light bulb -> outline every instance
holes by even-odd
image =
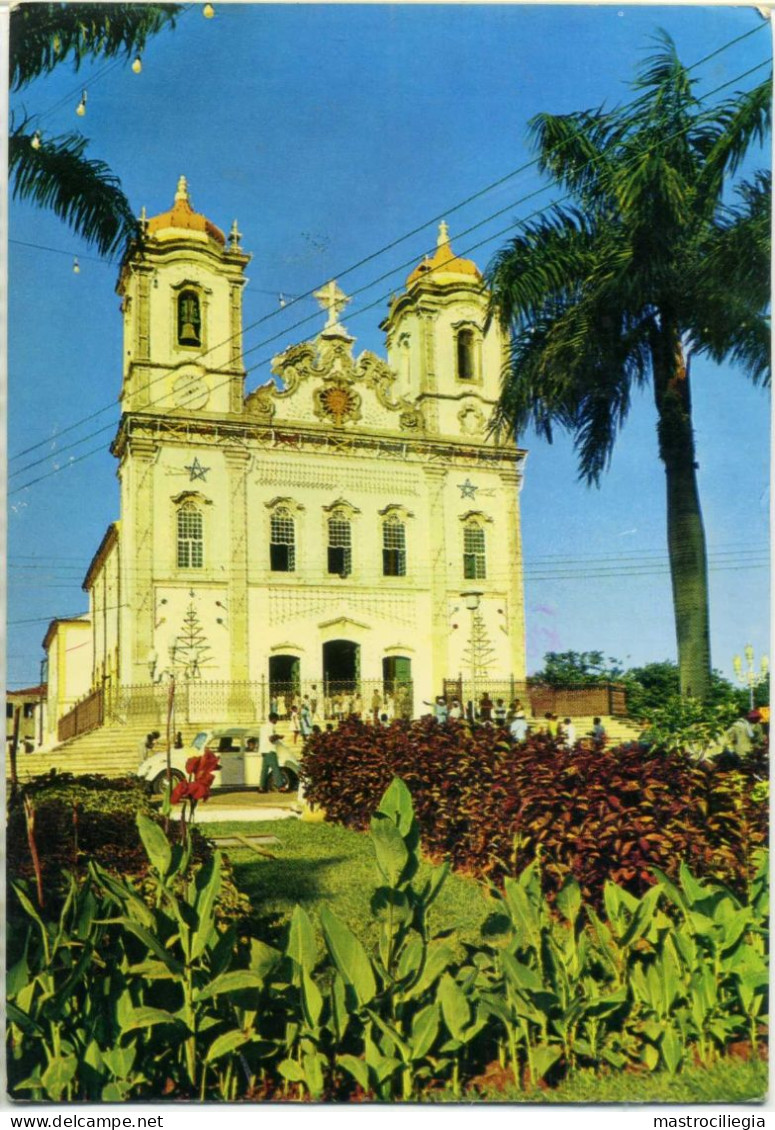
[[[203,8],[203,16],[208,19],[212,19],[215,15],[215,11],[213,7],[210,3],[206,3]]]
[[[39,150],[41,146],[41,141],[40,132],[36,131],[33,136],[31,140],[31,147],[35,150]]]
[[[140,74],[142,70],[142,61],[140,56],[138,55],[134,60],[131,66],[132,71],[136,74]]]
[[[76,109],[76,114],[81,117],[85,116],[86,112],[86,108],[87,94],[85,90],[81,92],[82,94],[81,100]]]
[[[80,274],[80,268],[79,263],[76,257],[73,262],[73,274]]]

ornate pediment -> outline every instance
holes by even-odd
[[[248,395],[245,405],[247,414],[262,423],[278,426],[282,420],[298,422],[305,418],[341,430],[352,424],[393,431],[422,432],[424,423],[421,409],[410,399],[395,395],[397,375],[386,362],[368,350],[355,357],[353,353],[354,340],[339,325],[324,329],[315,341],[294,345],[272,360],[272,371],[279,383],[266,384]]]

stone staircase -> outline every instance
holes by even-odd
[[[109,724],[73,738],[46,752],[24,753],[20,751],[17,757],[17,767],[20,782],[54,769],[59,773],[88,774],[99,774],[109,777],[120,776],[135,773],[141,759],[139,747],[151,727],[147,721]],[[603,716],[602,721],[607,734],[609,747],[634,740],[640,731],[629,720]],[[222,722],[211,724],[188,724],[177,727],[182,731],[184,744],[188,746],[199,731],[223,727]],[[591,716],[573,718],[578,738],[591,732],[593,721]],[[276,728],[285,737],[288,725],[282,722]],[[10,773],[10,761],[6,754],[6,780]],[[537,728],[542,719],[532,719],[532,724]],[[156,748],[163,748],[163,742],[159,742]]]

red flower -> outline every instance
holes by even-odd
[[[196,756],[188,759],[185,766],[187,774],[192,775],[198,774],[201,757]]]
[[[189,782],[185,781],[178,783],[172,791],[170,800],[172,804],[176,804],[187,797],[189,794]]]

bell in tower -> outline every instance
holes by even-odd
[[[201,345],[201,337],[200,333],[201,321],[200,309],[198,296],[192,291],[187,290],[180,295],[178,301],[178,341],[180,345],[197,346]]]

